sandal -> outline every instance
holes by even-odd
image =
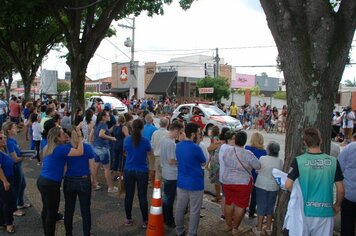
[[[6,228],[6,232],[9,234],[14,234],[16,232],[15,229],[15,225],[7,225]]]
[[[21,217],[25,215],[26,214],[22,211],[20,210],[16,210],[18,211],[13,212],[13,216]]]
[[[33,206],[29,203],[27,203],[20,206],[17,206],[17,209],[23,209],[28,208]]]

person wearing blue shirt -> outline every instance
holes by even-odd
[[[14,166],[14,189],[16,197],[16,201],[18,210],[14,212],[14,216],[22,216],[26,214],[22,211],[20,209],[31,207],[31,204],[28,203],[24,204],[24,191],[26,187],[26,183],[24,175],[22,168],[22,162],[24,158],[21,155],[21,151],[19,146],[15,138],[18,132],[17,125],[13,122],[9,121],[4,123],[3,126],[4,134],[7,135],[7,146],[8,152],[10,156],[14,161],[15,165]]]
[[[83,146],[84,151],[83,155],[79,156],[71,157],[67,157],[67,168],[66,173],[64,179],[63,189],[65,200],[65,206],[64,223],[67,236],[72,235],[73,223],[73,217],[75,209],[77,195],[78,196],[80,205],[81,214],[83,222],[83,236],[90,236],[91,226],[91,213],[90,209],[91,205],[91,180],[90,175],[94,165],[94,160],[95,154],[92,148],[89,144],[84,143]],[[71,138],[71,147],[77,148],[79,143],[79,139],[76,131],[72,130],[70,134]]]
[[[45,236],[51,236],[55,235],[55,229],[58,209],[60,201],[60,188],[66,162],[66,157],[79,156],[83,155],[83,144],[80,132],[77,132],[79,137],[78,146],[77,148],[72,148],[70,144],[67,144],[68,136],[60,127],[53,127],[48,133],[47,144],[43,151],[43,166],[39,177],[37,180],[37,186],[40,192],[43,206],[41,216]]]
[[[150,141],[142,135],[143,126],[144,126],[142,119],[135,119],[132,124],[132,135],[125,138],[124,143],[124,149],[127,155],[126,160],[124,172],[125,188],[126,193],[125,198],[125,210],[126,216],[125,225],[130,227],[133,223],[131,212],[136,184],[137,182],[138,195],[140,208],[142,216],[143,223],[142,227],[146,229],[148,218],[148,207],[147,194],[148,176],[147,155],[151,150]]]
[[[10,156],[5,151],[7,144],[6,136],[0,131],[0,212],[1,210],[0,219],[0,225],[3,226],[8,233],[15,233],[15,227],[13,224],[14,219],[13,214],[16,210],[16,198],[15,194],[13,190],[14,174],[14,162]]]
[[[267,154],[267,152],[264,147],[264,139],[261,133],[257,132],[256,132],[252,134],[250,142],[250,145],[246,145],[244,149],[249,150],[258,158],[256,159],[260,159],[260,157],[268,155]],[[249,218],[254,218],[256,217],[255,212],[256,214],[256,189],[254,185],[253,186],[250,199],[249,210]],[[255,183],[257,178],[257,174],[255,169],[252,169],[252,175],[254,183]]]
[[[96,155],[95,160],[95,168],[93,176],[93,190],[98,190],[102,187],[98,185],[96,179],[100,164],[102,164],[107,185],[108,185],[108,193],[113,193],[118,192],[118,188],[114,186],[111,175],[110,170],[110,147],[109,140],[116,141],[116,138],[111,136],[110,135],[107,123],[110,119],[110,115],[107,111],[103,111],[98,114],[95,126],[90,135],[90,140],[94,140],[93,145],[94,151]]]
[[[149,140],[151,143],[152,136],[155,131],[159,129],[153,125],[153,118],[151,114],[147,114],[145,117],[145,120],[146,124],[145,124],[142,132],[142,136]],[[152,188],[154,183],[155,175],[155,161],[153,152],[148,155],[149,173],[149,183],[150,188]]]
[[[200,211],[202,203],[204,191],[204,178],[202,166],[206,163],[206,159],[201,148],[195,143],[202,134],[198,125],[194,123],[188,123],[185,128],[186,140],[179,142],[176,146],[176,157],[178,164],[177,189],[177,201],[175,218],[176,230],[177,235],[185,235],[184,222],[184,217],[187,206],[189,205],[190,209],[189,226],[188,235],[197,235],[200,217]]]

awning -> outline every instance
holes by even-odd
[[[167,93],[173,82],[177,77],[177,71],[172,71],[174,72],[159,72],[155,73],[153,78],[152,79],[145,92],[147,94],[163,94],[163,95],[167,94]]]
[[[107,90],[102,90],[99,92],[104,93],[122,93],[129,92],[130,89],[128,88],[112,88]]]

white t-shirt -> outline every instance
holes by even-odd
[[[40,141],[41,139],[41,133],[42,131],[41,126],[39,122],[35,122],[32,124],[33,136],[33,140],[36,141]]]
[[[275,180],[273,175],[272,174],[272,169],[275,168],[281,170],[283,169],[283,162],[280,158],[276,157],[268,156],[263,156],[258,160],[261,164],[261,169],[257,171],[258,173],[257,179],[255,185],[255,186],[261,189],[263,189],[267,191],[276,191],[280,188],[279,187]]]
[[[219,159],[219,173],[223,173],[224,171],[224,166],[223,155],[225,151],[230,145],[226,144],[223,144],[220,148],[218,155]],[[219,182],[223,183],[222,182],[222,174],[220,174],[219,177]]]
[[[353,128],[353,123],[355,119],[355,115],[353,111],[351,111],[347,113],[345,112],[343,112],[341,116],[343,117],[343,123],[342,128]]]

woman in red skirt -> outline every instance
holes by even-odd
[[[235,147],[230,147],[225,151],[223,156],[224,170],[222,174],[223,188],[225,195],[225,211],[226,231],[232,231],[233,236],[234,235],[238,234],[238,228],[241,222],[245,212],[245,210],[249,205],[250,195],[252,190],[253,182],[251,171],[253,169],[259,170],[261,166],[259,161],[251,151],[243,149],[247,139],[247,134],[243,131],[238,131],[235,136]]]

